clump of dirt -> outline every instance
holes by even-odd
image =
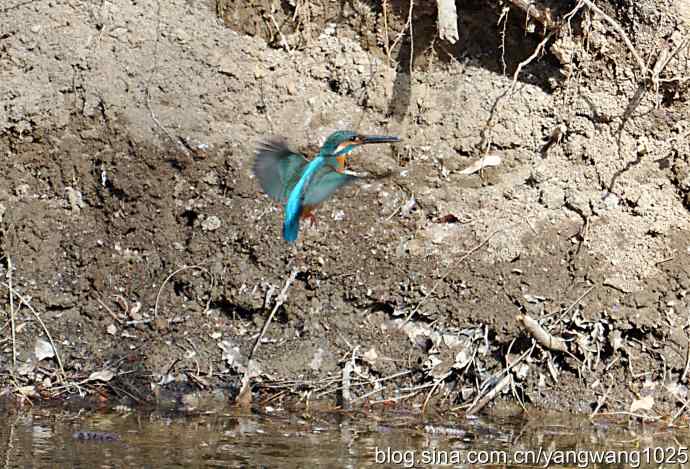
[[[11,392],[52,397],[74,392],[96,391],[134,402],[152,402],[151,382],[158,393],[182,394],[191,388],[226,389],[233,395],[249,382],[255,391],[287,390],[327,399],[339,394],[343,403],[419,402],[472,410],[487,396],[576,411],[626,410],[667,412],[685,399],[687,374],[688,248],[688,83],[688,12],[681,3],[633,2],[599,12],[557,2],[556,17],[572,27],[525,26],[525,13],[511,2],[507,10],[480,1],[459,5],[459,40],[454,46],[436,38],[435,2],[421,2],[408,30],[409,4],[395,3],[385,15],[378,3],[342,2],[340,15],[318,2],[287,2],[280,11],[232,1],[210,5],[174,0],[162,6],[153,1],[95,5],[77,1],[51,5],[19,2],[3,9],[0,61],[4,71],[0,123],[0,239],[3,251],[1,297],[6,314],[0,341],[2,382]],[[368,133],[398,134],[402,144],[359,151],[349,160],[352,169],[373,175],[319,207],[317,225],[304,224],[296,247],[280,239],[282,210],[261,193],[250,171],[256,142],[270,135],[285,135],[296,150],[309,151],[333,130],[347,128]],[[500,157],[501,164],[473,173],[462,171],[489,153]],[[628,35],[650,69],[642,71],[620,34]],[[554,345],[519,318],[537,319]],[[275,319],[261,336],[269,312],[277,306]],[[618,32],[603,14],[623,25]],[[295,280],[279,295],[293,271]]]

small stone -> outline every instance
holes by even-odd
[[[219,217],[213,215],[208,217],[203,221],[202,220],[201,226],[204,231],[214,231],[221,227],[222,223]]]
[[[34,349],[34,353],[38,361],[48,358],[53,358],[55,355],[55,353],[51,343],[39,338],[36,341]]]
[[[547,208],[555,210],[560,209],[564,205],[565,201],[565,192],[562,187],[558,186],[554,184],[545,184],[541,192],[540,197],[540,202]]]
[[[210,185],[218,185],[219,181],[219,177],[218,176],[215,172],[211,171],[204,176],[202,180],[206,183]]]
[[[31,187],[27,184],[19,184],[15,189],[15,193],[17,197],[22,198],[29,194],[30,188]]]
[[[286,89],[288,94],[291,95],[295,95],[297,90],[296,89],[296,85],[294,81],[289,81],[286,85]]]
[[[66,195],[70,208],[73,212],[77,212],[81,210],[85,205],[82,194],[81,192],[73,188],[68,186],[65,190]]]
[[[572,189],[569,189],[566,193],[565,198],[568,205],[570,209],[577,211],[581,215],[587,217],[592,215],[592,212],[590,204],[590,200],[588,196],[580,191]]]

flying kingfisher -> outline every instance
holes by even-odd
[[[395,136],[362,135],[352,131],[336,131],[328,137],[316,156],[310,162],[302,155],[291,150],[283,139],[271,139],[261,143],[257,148],[253,171],[263,189],[269,196],[283,204],[285,208],[282,236],[289,243],[293,243],[298,237],[300,217],[307,217],[314,220],[312,210],[336,191],[340,187],[355,181],[359,177],[345,172],[345,163],[346,155],[362,144],[399,142],[399,138]]]

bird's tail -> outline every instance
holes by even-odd
[[[298,237],[299,227],[300,221],[301,209],[300,212],[290,214],[286,212],[283,227],[283,238],[289,243],[295,242]]]

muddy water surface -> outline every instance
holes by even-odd
[[[70,412],[34,408],[27,410],[3,410],[0,418],[4,423],[0,428],[0,463],[6,468],[31,467],[296,467],[464,467],[479,465],[525,467],[545,467],[550,457],[549,466],[588,467],[658,467],[662,461],[672,462],[663,467],[687,467],[688,431],[683,428],[668,429],[660,424],[626,425],[601,419],[595,423],[565,415],[534,418],[507,418],[445,419],[443,424],[427,422],[409,413],[378,415],[286,414],[274,410],[268,414],[236,413],[188,416],[130,412]],[[592,462],[595,457],[608,459],[609,464]]]

